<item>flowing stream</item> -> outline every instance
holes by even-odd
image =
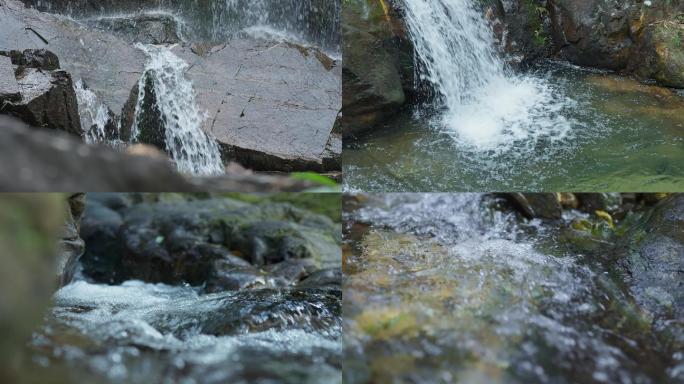
[[[346,381],[350,383],[366,382],[371,378],[379,382],[471,383],[488,382],[589,382],[654,383],[677,379],[682,373],[681,352],[667,350],[666,344],[659,344],[657,331],[651,330],[651,318],[639,310],[602,265],[596,262],[598,258],[565,246],[556,226],[539,220],[523,221],[512,212],[500,209],[498,201],[490,196],[471,194],[388,194],[371,196],[361,209],[347,214],[347,237],[351,250],[346,265],[347,280],[344,289]],[[563,221],[584,216],[579,211],[567,211]],[[659,336],[665,341],[672,337],[667,332]]]
[[[38,353],[33,360],[46,367],[64,364],[79,369],[72,371],[72,377],[99,382],[122,383],[134,382],[187,383],[249,382],[254,379],[296,383],[304,377],[332,383],[340,381],[339,365],[341,327],[335,315],[325,312],[325,307],[319,301],[324,300],[325,295],[310,294],[305,301],[298,301],[283,291],[224,292],[213,294],[200,294],[191,287],[175,286],[129,281],[117,286],[89,283],[81,279],[63,288],[54,295],[54,305],[47,318],[47,326],[35,335],[32,345]]]

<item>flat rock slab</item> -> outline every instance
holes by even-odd
[[[21,99],[20,89],[15,77],[14,69],[10,58],[5,56],[0,56],[0,101],[17,101]]]
[[[26,8],[23,3],[13,0],[0,0],[0,19],[2,23],[0,30],[0,51],[32,49],[47,49],[58,56],[62,68],[70,73],[75,81],[81,78],[115,114],[119,114],[130,95],[131,90],[139,79],[146,61],[146,54],[116,36],[92,29],[67,18]]]
[[[244,165],[253,169],[290,171],[297,169],[320,170],[327,154],[325,149],[341,105],[341,66],[318,51],[291,44],[249,39],[239,39],[211,48],[204,57],[198,56],[186,47],[176,47],[173,52],[191,65],[186,74],[197,90],[199,106],[210,114],[203,128],[220,142],[224,151]]]

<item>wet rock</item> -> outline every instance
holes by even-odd
[[[60,65],[58,57],[52,52],[46,49],[27,49],[23,51],[12,50],[0,52],[0,55],[4,55],[10,57],[13,64],[19,67],[19,71],[23,68],[35,68],[48,71],[60,69]]]
[[[557,219],[561,218],[562,212],[562,208],[556,194],[554,193],[511,193],[505,195],[510,202],[525,216],[529,218],[534,218]]]
[[[127,41],[151,44],[170,44],[182,42],[180,26],[177,20],[171,14],[159,13],[145,13],[129,17],[116,17],[114,16],[91,19],[85,21],[90,25],[118,35]]]
[[[264,331],[270,329],[302,329],[310,331],[329,329],[340,324],[341,308],[341,291],[319,290],[314,289],[282,291],[266,289],[244,291],[224,298],[219,297],[215,299],[217,305],[210,312],[186,313],[179,317],[179,321],[189,327],[199,327],[203,333],[215,335],[229,335],[239,333]],[[177,333],[183,331],[184,326],[173,329]],[[163,330],[165,325],[160,324]]]
[[[21,100],[21,95],[19,86],[16,80],[14,71],[11,60],[9,57],[0,56],[0,103],[4,104],[6,102],[15,102]]]
[[[489,22],[501,47],[508,55],[509,60],[514,64],[526,64],[533,60],[550,55],[553,51],[553,40],[551,36],[551,20],[546,6],[547,2],[543,0],[496,0],[485,2],[485,17]]]
[[[34,68],[24,68],[17,76],[17,81],[21,94],[21,99],[14,102],[8,101],[0,108],[0,112],[18,117],[30,125],[62,130],[77,135],[82,135],[78,105],[71,76],[63,71],[45,71]]]
[[[154,82],[155,71],[152,70],[145,73],[144,78],[144,96],[137,119],[138,129],[136,138],[127,134],[123,136],[128,140],[151,145],[163,151],[167,151],[166,144],[166,127],[157,103]],[[135,107],[137,103],[138,93],[138,85],[136,85],[131,94],[136,96],[127,103],[125,110],[130,110],[133,112],[125,115],[131,117],[130,126],[134,125],[135,111]]]
[[[303,288],[332,288],[339,289],[341,288],[343,276],[341,268],[326,268],[314,272],[306,278],[297,284],[298,287]]]
[[[639,43],[634,56],[629,65],[630,69],[642,78],[655,80],[660,84],[666,86],[684,88],[684,15],[681,20],[670,20],[654,23],[645,27],[639,38]]]
[[[81,222],[85,209],[86,198],[85,193],[77,193],[68,197],[64,229],[59,244],[59,253],[57,259],[57,269],[58,283],[60,287],[68,284],[72,281],[78,265],[79,260],[85,250],[85,242],[80,236],[80,230]]]
[[[355,0],[346,3],[342,10],[343,14],[343,23],[342,27],[344,64],[343,73],[343,91],[342,134],[346,137],[357,135],[367,131],[398,111],[407,98],[404,88],[413,88],[413,52],[403,24],[394,12],[386,14],[380,2],[368,2],[364,0]]]
[[[613,212],[619,209],[622,204],[622,197],[620,193],[578,193],[576,195],[578,199],[582,210],[589,213],[593,213],[598,210],[609,212]]]
[[[130,279],[173,284],[186,283],[196,286],[206,285],[208,291],[234,290],[266,285],[269,278],[277,278],[285,285],[298,280],[312,272],[315,266],[339,265],[340,257],[338,227],[325,217],[310,213],[285,204],[272,204],[252,205],[228,199],[136,204],[133,208],[118,211],[120,215],[108,208],[94,206],[86,217],[83,235],[87,243],[94,242],[94,249],[83,257],[84,273],[99,282],[119,282]],[[289,262],[267,268],[267,276],[252,266],[284,262]]]
[[[623,273],[632,293],[640,305],[658,318],[672,318],[681,320],[684,316],[684,195],[674,195],[663,200],[639,221],[635,226],[625,233],[619,243],[615,255],[620,269]],[[684,344],[684,330],[681,339]]]
[[[110,33],[87,28],[75,21],[27,8],[20,2],[13,0],[0,0],[0,6],[3,11],[3,27],[0,31],[0,51],[23,51],[27,49],[48,49],[58,57],[61,68],[71,75],[74,80],[82,79],[110,111],[119,114],[128,98],[131,88],[137,83],[146,62],[146,55],[124,40]]]
[[[218,141],[225,162],[235,161],[250,169],[276,171],[334,171],[340,168],[326,168],[340,164],[328,160],[338,158],[342,147],[334,142],[330,147],[331,133],[341,106],[340,66],[318,50],[290,44],[248,39],[237,39],[214,47],[203,57],[197,55],[188,47],[175,47],[173,52],[191,65],[186,74],[196,88],[199,107],[209,112],[209,117],[205,122],[203,129]]]
[[[281,280],[284,285],[290,285],[303,279],[313,273],[318,269],[314,260],[309,258],[310,259],[288,259],[276,264],[269,265],[265,269],[270,275]]]
[[[680,20],[672,15],[684,14],[684,3],[678,2],[652,1],[645,2],[634,0],[619,2],[604,0],[577,1],[567,0],[554,0],[549,2],[548,10],[553,21],[553,36],[561,57],[576,64],[618,70],[628,69],[643,77],[649,77],[670,85],[679,86],[681,79],[676,69],[682,66],[681,44],[676,41],[681,32]]]

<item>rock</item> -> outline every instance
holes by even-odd
[[[576,64],[615,70],[630,70],[643,77],[652,78],[660,82],[664,85],[681,86],[682,50],[677,38],[681,37],[681,20],[675,15],[684,13],[684,3],[679,2],[659,1],[644,2],[637,0],[618,2],[607,0],[574,1],[570,0],[551,0],[547,6],[553,25],[553,36],[560,57]]]
[[[125,151],[128,154],[138,156],[152,157],[157,158],[164,159],[168,159],[166,153],[160,150],[156,147],[151,145],[143,144],[134,144],[127,147]]]
[[[209,118],[205,121],[204,130],[218,141],[225,162],[235,161],[253,170],[284,171],[334,171],[340,168],[328,169],[327,166],[336,166],[340,163],[328,159],[339,159],[342,147],[335,141],[329,146],[332,130],[341,107],[340,66],[318,50],[291,44],[257,40],[239,39],[212,48],[204,57],[196,55],[190,48],[177,46],[172,52],[191,65],[186,73],[197,91],[197,100],[201,109],[209,112]]]
[[[27,49],[22,52],[17,50],[5,51],[0,52],[0,55],[4,55],[10,57],[12,60],[12,64],[13,64],[21,68],[35,68],[50,71],[60,69],[60,65],[58,57],[52,52],[46,49]]]
[[[684,318],[684,195],[673,195],[663,200],[622,236],[614,254],[631,292],[640,306],[652,313],[657,318],[671,318],[680,319]]]
[[[16,102],[22,99],[19,86],[16,80],[14,71],[11,60],[9,57],[0,56],[0,104],[4,104],[6,102]]]
[[[275,285],[287,285],[289,281],[297,281],[312,272],[313,265],[340,266],[339,227],[327,218],[284,204],[267,203],[252,205],[229,199],[208,200],[143,203],[114,212],[97,201],[87,212],[82,232],[88,249],[92,241],[94,247],[83,256],[84,274],[100,282],[119,282],[130,279],[173,284],[186,283],[196,286],[206,285],[208,291],[234,290],[273,285],[266,279],[277,278],[283,282]],[[266,268],[271,276],[259,272],[254,266],[283,262],[290,262]]]
[[[619,209],[622,204],[622,198],[620,193],[577,193],[576,195],[579,200],[581,210],[589,213],[593,213],[598,210],[609,212],[614,212]]]
[[[78,110],[78,104],[72,80],[69,74],[63,71],[46,71],[34,68],[24,68],[17,76],[17,80],[21,93],[21,101],[7,102],[0,108],[0,112],[18,117],[27,123],[34,126],[57,129],[80,136],[82,132]]]
[[[86,20],[87,23],[95,27],[118,35],[125,40],[132,42],[137,42],[149,44],[170,44],[182,42],[180,26],[177,19],[170,14],[159,13],[147,13],[131,16],[133,17],[122,17],[110,16],[91,19]]]
[[[341,268],[326,268],[314,272],[306,278],[297,284],[298,287],[303,288],[324,288],[341,289],[343,276]]]
[[[266,192],[287,191],[301,191],[315,187],[312,182],[299,180],[281,176],[242,174],[235,175],[229,174],[218,177],[188,177],[181,175],[169,164],[168,159],[127,155],[107,147],[86,144],[70,135],[56,131],[32,128],[12,117],[0,115],[0,190],[29,192],[62,190],[67,191],[83,190],[96,191],[142,190],[147,191],[205,191],[209,189],[216,191]]]
[[[72,280],[76,271],[78,262],[85,250],[85,245],[84,241],[80,236],[80,229],[81,221],[85,208],[86,197],[84,193],[77,193],[67,197],[68,208],[65,216],[66,220],[62,236],[59,242],[59,254],[57,260],[57,274],[59,287],[69,284]]]
[[[682,20],[664,21],[651,24],[645,27],[639,38],[639,44],[628,68],[642,78],[655,80],[662,85],[672,87],[684,88],[684,16]]]
[[[508,59],[514,64],[525,64],[531,61],[551,55],[554,51],[550,19],[545,0],[495,0],[489,2],[485,9],[485,15],[491,25],[501,47],[508,55]]]
[[[342,134],[346,137],[362,134],[396,113],[408,98],[403,88],[413,88],[413,51],[404,32],[405,28],[395,13],[386,15],[379,2],[369,2],[365,0],[354,0],[346,3],[342,10],[343,23],[342,27],[344,64],[342,85],[343,89]]]
[[[3,27],[0,31],[0,51],[23,51],[27,49],[48,49],[58,57],[61,68],[71,75],[74,81],[82,79],[107,108],[118,115],[129,97],[129,92],[138,81],[146,62],[145,54],[117,36],[106,32],[87,28],[75,21],[27,8],[20,2],[13,0],[0,0],[0,7],[3,11]]]
[[[558,199],[555,193],[509,193],[504,195],[523,215],[529,218],[534,218],[557,219],[561,218],[562,212],[562,208]]]

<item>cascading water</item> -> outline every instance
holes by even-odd
[[[77,97],[78,106],[83,134],[85,142],[89,144],[100,143],[106,143],[107,139],[106,127],[110,120],[110,118],[107,107],[99,100],[94,92],[86,87],[83,81],[80,78],[74,85],[75,92]]]
[[[446,110],[436,123],[438,127],[457,141],[477,150],[492,151],[504,151],[521,146],[531,148],[540,140],[553,141],[563,140],[570,135],[574,122],[562,116],[563,111],[574,106],[574,102],[561,94],[542,78],[514,74],[506,65],[495,48],[494,36],[482,12],[477,9],[472,0],[404,0],[403,5],[407,25],[415,47],[416,54],[423,68],[421,77],[432,84],[438,95],[438,101]]]
[[[500,203],[489,195],[466,194],[387,194],[370,198],[361,209],[348,215],[348,239],[355,254],[347,259],[348,274],[344,292],[345,332],[349,383],[366,382],[362,376],[366,363],[381,377],[383,370],[376,364],[389,356],[401,356],[405,370],[392,368],[383,382],[402,382],[409,377],[414,382],[597,382],[646,383],[666,381],[664,377],[676,379],[682,363],[673,363],[668,350],[650,341],[657,337],[658,327],[650,328],[651,318],[642,314],[596,260],[565,246],[557,227],[541,220],[523,221],[510,211],[496,208]],[[565,211],[564,221],[587,214],[575,211]],[[644,355],[652,356],[647,364],[642,361]]]
[[[146,66],[144,74],[140,78],[137,103],[135,109],[135,118],[131,135],[133,141],[137,140],[141,130],[141,123],[143,112],[143,104],[147,96],[148,91],[146,82],[151,81],[154,100],[161,120],[155,123],[163,125],[165,146],[180,171],[199,175],[209,175],[222,174],[224,169],[218,144],[202,130],[202,125],[207,116],[201,112],[197,104],[195,93],[191,82],[185,78],[185,72],[188,67],[187,63],[172,53],[168,47],[161,46],[137,44],[137,47],[149,55],[149,60]]]

